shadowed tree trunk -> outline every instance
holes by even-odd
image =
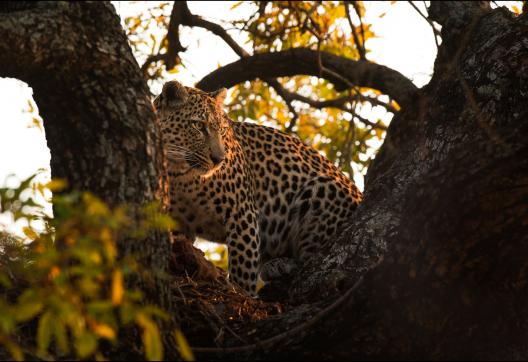
[[[113,6],[108,3],[101,3],[9,2],[0,5],[1,18],[0,23],[0,76],[17,78],[26,82],[33,88],[34,97],[44,122],[48,146],[51,152],[51,165],[52,177],[67,180],[70,189],[92,192],[111,205],[123,203],[142,205],[157,200],[165,203],[166,187],[163,164],[164,160],[148,90],[128,45]],[[167,269],[170,246],[168,235],[152,233],[145,241],[122,240],[119,245],[122,254],[136,253],[144,257],[145,266],[162,271]],[[152,294],[168,294],[167,287],[160,284]]]
[[[215,353],[222,358],[270,358],[293,355],[297,358],[417,358],[526,359],[528,334],[528,158],[528,15],[516,17],[504,9],[491,10],[481,2],[432,2],[430,15],[442,25],[442,42],[431,83],[414,94],[406,87],[405,105],[389,126],[386,140],[367,175],[364,203],[328,255],[310,260],[292,279],[286,300],[298,305],[287,312],[259,322],[238,325],[237,333],[249,344],[243,348],[199,350],[205,359]],[[146,86],[111,5],[90,3],[76,4],[43,2],[0,5],[0,75],[22,79],[32,87],[44,122],[52,159],[52,176],[66,178],[72,188],[93,191],[110,203],[127,202],[141,204],[166,195],[162,153]],[[158,234],[140,242],[121,243],[121,252],[139,250],[148,260],[146,267],[168,269],[169,235]],[[162,306],[172,294],[171,284],[158,281]],[[240,346],[240,340],[227,336],[223,345]],[[238,75],[237,82],[256,77],[253,71]],[[261,77],[283,76],[268,67]],[[338,292],[346,296],[328,307]],[[170,349],[166,358],[176,357]],[[304,324],[314,316],[314,324]]]

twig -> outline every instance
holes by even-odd
[[[364,25],[362,21],[362,16],[358,5],[356,1],[351,1],[351,3],[358,17],[360,22],[360,26],[362,41],[363,47],[365,43]]]
[[[420,16],[428,22],[432,29],[435,42],[437,49],[439,48],[439,43],[437,37],[438,36],[440,35],[439,31],[435,28],[434,24],[427,16],[423,14],[420,10],[412,1],[408,1],[408,2],[415,10]]]
[[[353,294],[361,284],[364,278],[360,277],[352,287],[348,291],[327,307],[316,314],[313,318],[302,324],[287,331],[265,340],[256,342],[248,345],[236,347],[224,347],[226,348],[219,347],[215,348],[201,347],[191,347],[192,350],[197,353],[232,353],[249,352],[261,349],[267,349],[271,347],[311,328],[317,323],[347,301]]]
[[[351,16],[348,5],[348,2],[346,2],[342,5],[345,7],[345,10],[348,22],[351,29],[354,40],[355,43],[359,53],[360,59],[365,60],[366,60],[366,53],[365,49],[364,44],[360,43],[354,24],[353,24]]]

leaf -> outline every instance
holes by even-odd
[[[86,206],[87,214],[91,216],[109,216],[109,210],[107,206],[100,199],[93,195],[89,193],[85,192],[83,195],[83,200]]]
[[[188,361],[195,361],[195,358],[191,349],[185,337],[181,331],[181,330],[178,329],[174,331],[175,341],[176,339],[176,345],[183,360]]]
[[[53,331],[53,333],[55,337],[56,343],[61,351],[66,355],[69,351],[68,339],[65,326],[62,321],[59,319],[52,323]]]
[[[46,188],[53,192],[57,192],[62,190],[66,188],[67,187],[67,183],[66,180],[57,178],[52,180],[45,185]]]
[[[88,304],[87,305],[87,309],[90,314],[107,313],[113,310],[113,304],[108,301],[95,301]]]
[[[14,314],[16,321],[20,322],[24,322],[32,319],[43,310],[43,304],[40,302],[27,302],[25,303],[16,305],[15,307]]]
[[[164,320],[168,320],[170,319],[170,315],[164,311],[157,307],[150,305],[148,305],[142,308],[142,312],[147,314],[151,316],[155,316]]]
[[[237,2],[229,8],[231,9],[229,10],[232,10],[236,8],[242,4],[243,2],[244,1],[239,1]]]
[[[1,285],[7,288],[10,288],[12,284],[11,281],[8,276],[3,273],[0,272],[0,285]]]
[[[123,300],[124,291],[123,282],[123,275],[120,269],[116,269],[113,273],[112,280],[112,297],[111,297],[113,306],[116,306],[121,304]]]
[[[51,312],[47,310],[42,316],[39,321],[38,325],[37,334],[37,342],[39,350],[43,351],[47,351],[48,348],[51,341],[52,331],[53,316]]]
[[[91,328],[95,334],[103,338],[110,339],[114,339],[116,335],[115,331],[109,325],[105,324],[101,324],[93,323],[92,325],[91,323]]]
[[[82,360],[92,355],[95,351],[97,347],[97,340],[96,336],[89,332],[84,332],[76,339],[75,346],[78,355]]]
[[[38,238],[38,235],[31,227],[25,226],[22,230],[26,237],[32,241]]]
[[[24,359],[24,355],[22,350],[18,345],[13,342],[9,340],[2,340],[0,337],[0,343],[4,345],[9,352],[15,361],[23,361]]]
[[[511,8],[514,13],[518,15],[522,13],[521,12],[519,8],[515,5],[512,5]]]
[[[120,317],[123,324],[127,324],[131,322],[134,319],[135,315],[135,310],[133,306],[129,303],[125,303],[121,306],[120,311]]]
[[[143,335],[142,337],[145,349],[146,358],[151,361],[157,361],[163,359],[163,346],[161,343],[161,339],[159,331],[157,325],[149,318],[142,313],[138,313],[136,317],[136,321],[143,329]]]

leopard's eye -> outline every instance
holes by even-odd
[[[204,135],[208,134],[208,130],[205,122],[204,122],[200,120],[196,120],[192,122],[191,126]]]

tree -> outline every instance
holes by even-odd
[[[428,19],[442,25],[440,46],[431,83],[418,90],[398,72],[366,61],[364,44],[356,32],[353,42],[359,60],[352,60],[349,55],[334,55],[321,48],[323,32],[308,7],[297,9],[307,20],[294,23],[315,33],[317,51],[308,47],[283,50],[268,48],[251,56],[235,45],[222,28],[191,14],[184,3],[174,2],[165,53],[155,54],[148,61],[162,60],[169,69],[178,62],[178,25],[203,26],[228,42],[243,59],[215,71],[197,85],[207,90],[261,78],[287,102],[299,98],[316,107],[322,104],[289,91],[275,78],[300,74],[316,75],[335,85],[336,91],[352,89],[350,97],[366,97],[356,87],[375,88],[389,95],[402,107],[388,127],[386,140],[367,173],[365,200],[328,254],[307,262],[290,280],[287,310],[271,317],[275,306],[227,292],[222,280],[205,288],[173,273],[171,282],[154,278],[154,284],[141,280],[135,281],[184,328],[191,345],[212,346],[215,342],[232,348],[194,348],[199,357],[241,358],[273,358],[292,355],[304,358],[418,358],[527,359],[525,343],[528,332],[526,269],[528,202],[528,140],[527,75],[528,43],[526,13],[516,16],[504,8],[490,9],[488,2],[431,2]],[[52,176],[66,178],[72,188],[90,190],[112,205],[124,201],[138,205],[156,198],[166,199],[165,165],[143,74],[150,68],[137,66],[111,4],[88,3],[16,2],[0,5],[0,75],[22,79],[32,85],[44,122],[52,155]],[[171,234],[158,232],[143,240],[120,240],[120,253],[141,250],[143,266],[171,273]],[[168,359],[179,356],[167,329],[163,339]],[[210,312],[211,302],[218,308],[241,307],[238,316]],[[261,1],[256,20],[271,8]],[[197,261],[194,253],[192,258],[178,258],[180,266]],[[321,100],[340,106],[340,98]],[[349,3],[361,15],[359,2]]]

